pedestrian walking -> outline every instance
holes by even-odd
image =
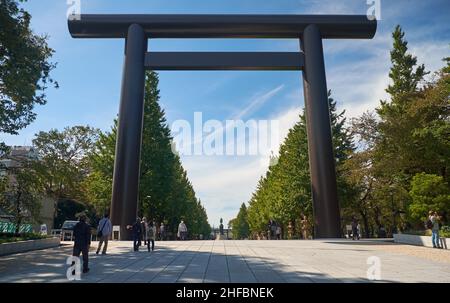
[[[353,217],[351,225],[352,227],[352,240],[359,240],[358,227],[358,223],[355,217]]]
[[[78,257],[82,254],[83,264],[83,273],[89,272],[89,251],[91,240],[91,233],[90,226],[86,222],[86,215],[81,215],[78,223],[74,226],[73,233],[74,239],[73,256]],[[74,264],[72,262],[72,267]]]
[[[432,233],[432,240],[433,248],[442,248],[440,244],[440,238],[439,231],[440,227],[439,224],[440,218],[437,212],[430,211],[429,214],[429,219],[428,217],[429,222],[427,223],[427,227],[431,229]]]
[[[277,240],[281,240],[281,236],[282,230],[280,225],[277,225],[276,230],[276,238]]]
[[[271,240],[275,238],[276,236],[276,222],[272,219],[270,219],[268,225],[268,239]]]
[[[306,240],[309,238],[308,229],[309,231],[309,224],[308,219],[306,215],[302,215],[301,224],[301,230],[303,239]]]
[[[149,222],[148,225],[148,227],[146,231],[147,244],[148,252],[153,251],[154,251],[155,242],[156,232],[156,226],[154,222]]]
[[[294,226],[292,222],[293,221],[289,221],[288,228],[288,239],[291,240],[293,239],[294,233]]]
[[[142,237],[144,241],[144,246],[148,245],[147,244],[147,235],[146,237],[147,233],[148,223],[146,217],[143,217],[141,222],[142,236]]]
[[[97,236],[99,240],[99,244],[96,253],[98,255],[100,251],[103,244],[104,244],[103,248],[102,255],[105,255],[107,251],[108,244],[109,238],[112,232],[112,224],[110,220],[109,219],[109,214],[105,214],[103,218],[100,221],[98,227],[98,231]]]
[[[187,239],[187,227],[183,220],[182,219],[178,227],[178,238],[179,238],[183,241]]]
[[[159,237],[161,241],[164,241],[165,235],[165,228],[164,223],[161,223],[159,233]]]
[[[141,222],[140,218],[137,218],[135,222],[132,226],[127,226],[128,229],[131,229],[132,233],[133,241],[133,245],[134,251],[139,251],[139,247],[141,246],[141,242],[142,232]]]

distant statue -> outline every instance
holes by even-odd
[[[220,225],[219,227],[220,233],[220,235],[224,235],[224,231],[223,220],[221,217],[220,221]]]

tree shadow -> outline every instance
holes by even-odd
[[[261,246],[225,247],[226,253],[214,251],[213,247],[214,241],[193,241],[184,243],[172,242],[158,242],[154,252],[148,252],[144,249],[138,252],[132,252],[131,243],[121,241],[118,246],[114,247],[113,252],[104,256],[95,254],[91,247],[90,260],[90,272],[82,277],[81,281],[69,281],[66,274],[70,266],[66,264],[67,258],[71,255],[72,247],[68,246],[8,256],[7,258],[0,258],[0,282],[15,283],[65,283],[69,282],[84,283],[370,283],[374,282],[341,269],[330,268],[330,274],[319,270],[312,264],[308,264],[308,260],[295,262],[292,264],[270,257],[258,255],[251,252],[251,248],[261,248]],[[357,269],[365,274],[368,267],[366,264],[361,264],[362,268]],[[338,244],[346,244],[345,242],[331,241],[325,243]],[[314,248],[318,250],[333,250],[326,248]],[[207,251],[200,250],[206,245]],[[387,280],[375,282],[395,282]],[[357,252],[366,250],[352,249]]]

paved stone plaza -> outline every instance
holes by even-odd
[[[381,262],[381,280],[385,282],[450,282],[450,251],[395,244],[391,242],[375,240],[363,240],[358,242],[349,240],[317,240],[315,241],[197,241],[175,242],[156,242],[156,251],[149,254],[143,246],[140,252],[132,252],[132,242],[110,242],[109,254],[105,256],[95,255],[96,241],[92,245],[90,259],[90,272],[82,277],[82,282],[118,283],[127,282],[150,283],[181,282],[195,283],[222,282],[242,283],[265,282],[293,283],[342,282],[372,282],[367,279],[367,271],[371,265],[367,264],[368,257],[377,256]],[[66,277],[67,268],[66,259],[71,253],[72,246],[68,242],[62,247],[0,257],[0,282],[69,282]]]

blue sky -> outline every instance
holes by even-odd
[[[8,145],[30,145],[35,133],[53,128],[87,124],[105,130],[109,129],[118,111],[123,55],[123,41],[103,39],[88,40],[71,38],[67,30],[66,12],[68,8],[65,0],[30,0],[24,6],[33,16],[32,25],[35,32],[49,35],[49,44],[56,52],[52,60],[59,64],[51,75],[60,83],[60,89],[48,89],[48,104],[37,108],[37,120],[17,136],[0,136]],[[388,85],[389,53],[391,46],[391,33],[396,24],[401,24],[406,33],[410,49],[429,70],[434,71],[443,66],[441,59],[450,55],[450,0],[419,1],[398,0],[392,1],[381,0],[381,18],[376,36],[373,40],[326,40],[324,45],[328,84],[340,109],[345,109],[349,118],[368,110],[373,110],[386,95],[383,89]],[[280,121],[280,133],[282,137],[297,120],[298,114],[304,105],[300,72],[160,72],[161,106],[165,109],[169,125],[180,118],[193,122],[194,112],[202,112],[204,120],[211,119],[224,120],[240,117],[244,120],[253,119],[274,119]],[[81,0],[82,13],[162,13],[309,14],[365,14],[368,8],[365,0],[331,1],[305,0],[208,0],[126,0]],[[235,216],[241,203],[248,201],[260,176],[266,171],[268,163],[266,156],[183,156],[182,160],[197,193],[206,207],[211,224],[218,225],[221,216],[226,222]],[[299,51],[299,42],[295,40],[247,40],[225,39],[203,40],[199,39],[175,40],[158,39],[149,41],[149,50],[162,51]]]

